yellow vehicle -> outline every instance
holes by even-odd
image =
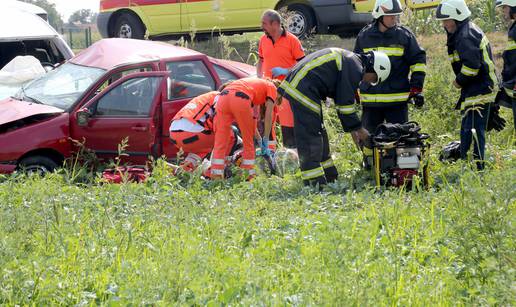
[[[306,36],[312,33],[332,33],[342,35],[347,35],[356,32],[369,22],[372,18],[370,14],[356,12],[353,8],[352,0],[100,0],[100,12],[97,19],[98,27],[103,37],[121,37],[142,39],[146,36],[151,39],[162,37],[175,37],[192,33],[200,34],[221,33],[230,34],[261,30],[261,15],[265,9],[285,9],[289,11],[287,24],[289,31],[300,37]]]
[[[437,7],[441,0],[399,0],[403,5],[411,9],[421,9],[428,8]],[[363,13],[372,11],[376,0],[352,0],[352,4],[356,12],[361,12]]]

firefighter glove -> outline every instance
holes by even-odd
[[[279,76],[286,75],[290,72],[289,71],[287,68],[277,67],[273,67],[271,71],[272,71],[272,75],[274,78]]]
[[[424,105],[425,101],[424,96],[422,92],[422,89],[418,88],[411,88],[408,99],[410,103],[414,104],[417,108],[421,108]]]

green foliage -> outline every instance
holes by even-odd
[[[371,178],[358,167],[361,157],[347,134],[343,134],[334,110],[325,109],[325,118],[340,179],[320,194],[303,187],[299,174],[268,178],[261,176],[251,182],[238,181],[210,182],[187,174],[174,178],[163,160],[156,161],[152,177],[143,184],[126,183],[121,185],[104,184],[91,170],[95,162],[86,151],[80,155],[90,162],[82,171],[72,159],[67,170],[44,177],[17,175],[0,177],[0,305],[264,305],[391,305],[515,305],[515,262],[516,161],[512,118],[505,131],[487,134],[488,167],[484,173],[476,173],[468,162],[445,164],[437,161],[438,149],[452,139],[457,139],[460,116],[453,108],[458,94],[451,85],[452,77],[444,48],[444,35],[421,39],[429,55],[425,92],[428,104],[421,110],[411,109],[411,118],[417,120],[432,137],[431,172],[434,184],[428,191],[397,189],[375,191]],[[245,59],[254,51],[252,45],[258,35],[252,34],[249,38],[237,36],[228,43]],[[353,41],[324,36],[305,43],[308,49],[324,46],[353,46]],[[197,42],[195,48],[221,52],[207,46],[214,42]],[[511,113],[503,108],[502,117],[511,118]],[[233,51],[228,57],[237,57]],[[124,143],[118,150],[124,152]]]

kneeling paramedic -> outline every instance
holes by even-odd
[[[460,109],[462,117],[460,136],[461,143],[460,150],[462,159],[466,159],[470,147],[473,141],[473,155],[479,169],[484,169],[485,132],[489,113],[489,105],[495,100],[493,89],[498,82],[492,57],[491,47],[487,38],[480,28],[469,20],[471,13],[464,0],[442,0],[436,11],[436,18],[441,21],[447,33],[447,44],[449,58],[456,77],[452,84],[462,92],[455,109]]]
[[[334,99],[338,115],[344,131],[351,132],[354,141],[361,147],[368,142],[369,134],[363,127],[355,109],[355,93],[361,81],[376,83],[384,81],[389,75],[391,67],[388,56],[380,52],[371,52],[359,55],[346,50],[335,48],[327,48],[313,53],[307,56],[297,64],[287,76],[278,90],[279,96],[284,96],[290,101],[294,114],[294,126],[303,181],[307,185],[324,185],[337,179],[338,173],[331,157],[328,136],[323,123],[322,104],[328,97]]]
[[[254,169],[255,163],[255,156],[254,137],[256,130],[256,121],[254,107],[265,104],[264,132],[263,136],[269,136],[271,132],[273,109],[275,105],[277,97],[277,91],[275,83],[269,80],[250,77],[237,80],[230,83],[221,91],[215,107],[216,116],[214,121],[215,141],[214,149],[211,159],[211,179],[223,179],[225,166],[231,159],[228,155],[228,150],[231,146],[231,141],[229,137],[233,134],[231,126],[235,121],[241,133],[243,144],[243,159],[240,167],[248,172],[249,178],[254,177],[256,173]],[[268,152],[268,138],[264,137],[260,140],[262,152]]]
[[[171,141],[185,154],[185,160],[181,163],[180,168],[188,172],[195,170],[208,155],[212,152],[214,144],[215,138],[213,131],[214,105],[220,92],[212,91],[199,96],[193,99],[187,104],[176,114],[171,123],[170,129],[170,135]],[[227,136],[230,144],[234,144],[236,139],[232,134]]]

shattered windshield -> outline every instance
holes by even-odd
[[[27,85],[17,94],[17,98],[33,101],[65,110],[72,106],[90,86],[98,80],[105,72],[105,70],[98,68],[82,66],[67,62],[56,69],[47,73],[46,75],[31,82]]]

